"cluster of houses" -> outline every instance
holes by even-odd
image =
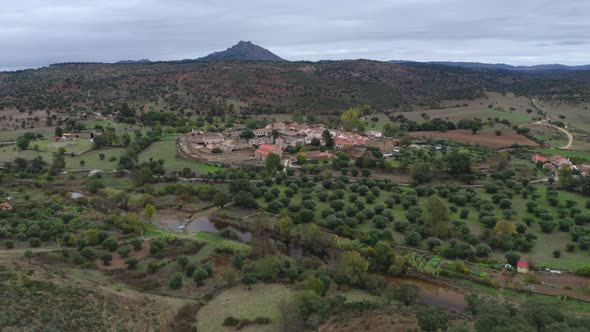
[[[574,165],[572,161],[568,158],[558,155],[554,155],[548,158],[539,154],[532,155],[532,162],[539,165],[542,165],[542,168],[547,170],[551,172],[554,172],[565,166],[569,167],[573,170],[578,170],[581,176],[586,176],[590,170],[590,165],[584,165],[586,164],[578,165]]]
[[[56,136],[55,139],[56,142],[73,140],[78,138],[89,139],[93,141],[96,136],[101,136],[102,132],[98,131],[94,132],[86,131],[82,132],[70,133],[63,133],[62,136]]]
[[[282,153],[287,147],[302,146],[314,144],[325,145],[323,136],[325,131],[329,131],[334,141],[336,149],[366,145],[369,141],[383,138],[382,132],[378,130],[368,131],[364,135],[332,129],[321,126],[310,126],[306,124],[276,122],[264,127],[252,130],[253,136],[247,139],[243,139],[244,130],[239,128],[231,128],[222,133],[205,132],[193,130],[185,136],[186,142],[194,148],[206,150],[215,153],[227,153],[255,148],[254,153],[254,158],[263,162],[270,153],[278,154],[282,159]],[[307,160],[322,160],[332,158],[332,154],[325,152],[311,151],[306,153]]]

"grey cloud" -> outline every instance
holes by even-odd
[[[24,0],[18,1],[7,0],[0,12],[0,68],[9,69],[44,66],[51,63],[70,61],[114,61],[125,59],[149,58],[155,60],[194,58],[228,47],[240,40],[250,40],[290,60],[303,60],[370,58],[378,60],[398,59],[502,62],[517,64],[553,63],[580,64],[589,62],[590,44],[586,41],[590,23],[586,16],[590,9],[590,2],[583,0],[570,0],[565,3],[547,0],[493,1],[471,0],[371,0],[363,2],[343,0],[312,1],[244,0],[211,1],[205,0],[85,0]]]

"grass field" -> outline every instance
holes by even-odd
[[[246,331],[278,331],[279,311],[278,307],[280,302],[290,299],[292,291],[283,285],[277,284],[255,284],[250,291],[245,286],[238,286],[225,291],[212,300],[197,313],[197,330],[202,332],[235,331],[235,329],[230,327],[226,327],[222,325],[225,318],[231,316],[241,319],[248,319],[252,320],[258,317],[267,317],[271,319],[273,323],[266,325],[252,325],[241,330]]]
[[[560,155],[571,158],[573,157],[577,158],[581,158],[590,161],[590,151],[563,150],[552,148],[554,149],[548,148],[536,148],[538,149],[534,149],[531,151],[547,156],[556,155]]]
[[[164,167],[168,172],[175,171],[182,171],[183,168],[187,167],[197,174],[205,174],[208,172],[214,172],[220,169],[220,168],[186,160],[177,155],[176,143],[173,139],[168,141],[162,141],[154,143],[147,149],[142,152],[139,156],[140,163],[141,162],[149,161],[150,157],[155,160],[162,159],[165,161]]]
[[[566,145],[568,141],[566,135],[560,131],[552,127],[541,125],[531,125],[527,126],[530,130],[530,135],[538,140],[542,140],[546,144],[552,147],[556,147],[557,148]]]
[[[14,130],[0,130],[0,142],[16,141],[18,137],[23,135],[28,132],[30,132],[43,135],[46,138],[52,138],[54,134],[54,127],[40,127],[38,128],[29,128]]]
[[[486,97],[467,101],[452,101],[444,103],[445,109],[436,109],[420,110],[400,113],[410,120],[418,122],[424,122],[425,120],[421,114],[427,114],[430,119],[439,118],[456,122],[463,119],[468,119],[479,118],[484,120],[497,118],[509,120],[513,124],[520,124],[532,122],[534,118],[539,116],[534,112],[528,114],[525,110],[532,108],[530,100],[524,97],[517,97],[510,93],[503,95],[499,93],[487,92]],[[488,108],[488,105],[493,105],[492,109]],[[456,107],[456,105],[461,105],[461,107]]]

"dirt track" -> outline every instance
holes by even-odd
[[[542,125],[546,126],[551,127],[560,131],[566,135],[568,139],[568,143],[565,145],[559,148],[560,149],[571,149],[571,148],[573,144],[573,136],[570,132],[565,129],[561,127],[556,126],[550,123],[549,122],[549,118],[547,112],[540,107],[536,102],[535,98],[531,98],[534,107],[545,114],[545,118],[544,120],[533,123],[531,124],[536,125]]]

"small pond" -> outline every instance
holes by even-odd
[[[431,282],[409,277],[397,277],[383,276],[387,282],[398,286],[402,284],[412,284],[417,286],[421,292],[421,303],[443,307],[448,309],[460,312],[464,311],[466,306],[464,299],[464,294],[450,288]]]
[[[226,228],[233,230],[241,241],[250,242],[252,237],[251,232],[234,227],[222,222],[215,222],[211,221],[206,213],[204,213],[200,216],[196,218],[192,216],[183,218],[181,216],[172,214],[158,216],[151,221],[153,225],[161,229],[178,233],[197,233],[203,231],[217,233]]]
[[[250,242],[252,236],[251,232],[247,231],[243,231],[236,228],[228,225],[221,222],[213,222],[207,217],[200,217],[188,222],[185,227],[185,232],[190,233],[197,233],[201,231],[204,231],[217,233],[225,228],[229,228],[235,232],[238,236],[240,240],[246,242]]]

